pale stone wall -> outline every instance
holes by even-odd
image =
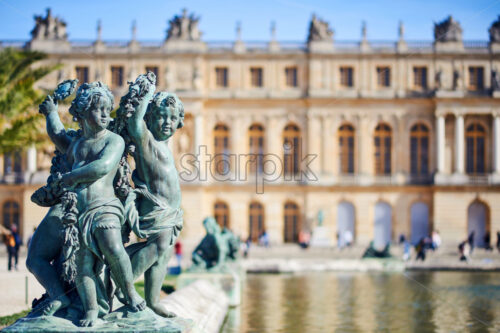
[[[487,48],[466,48],[464,52],[449,53],[429,48],[410,49],[403,56],[393,48],[372,46],[348,49],[336,48],[331,52],[319,53],[298,47],[272,52],[265,48],[236,52],[231,48],[211,48],[210,44],[176,50],[174,45],[131,48],[125,44],[120,46],[100,42],[94,46],[73,46],[63,52],[58,49],[49,50],[49,58],[40,64],[62,63],[63,67],[38,83],[39,87],[53,89],[58,82],[76,76],[76,66],[88,66],[90,81],[99,80],[111,85],[111,66],[123,66],[123,87],[114,89],[115,106],[126,90],[126,81],[132,80],[148,66],[158,66],[158,90],[176,91],[193,120],[189,122],[189,151],[197,154],[202,145],[208,155],[199,156],[199,173],[208,177],[182,182],[185,226],[181,237],[187,242],[195,243],[205,234],[201,224],[203,218],[213,214],[213,204],[218,198],[229,205],[231,226],[244,240],[248,235],[248,205],[254,199],[264,205],[266,228],[273,243],[283,243],[283,204],[290,199],[300,206],[303,223],[313,225],[320,208],[325,212],[325,225],[334,241],[337,225],[337,204],[343,200],[351,202],[355,209],[355,236],[358,243],[367,243],[373,238],[374,208],[378,201],[386,202],[392,206],[393,238],[410,232],[410,206],[417,201],[425,201],[429,206],[431,226],[440,230],[445,242],[457,242],[465,237],[467,226],[467,207],[477,195],[489,205],[492,234],[500,228],[500,213],[494,204],[500,194],[500,175],[495,168],[495,159],[493,118],[499,117],[500,99],[490,92],[491,70],[500,68],[499,54]],[[264,185],[264,194],[258,194],[255,176],[245,175],[245,163],[233,164],[230,177],[241,176],[238,180],[218,181],[212,178],[213,167],[206,163],[214,153],[214,126],[221,122],[229,127],[230,153],[242,155],[249,152],[248,128],[256,123],[264,126],[265,152],[283,160],[283,130],[287,124],[296,124],[300,129],[302,153],[317,155],[310,167],[318,181],[284,182],[281,176]],[[464,128],[477,121],[486,128],[486,174],[479,177],[457,174],[457,145],[464,142],[465,136],[457,138],[457,120],[464,116]],[[419,121],[429,128],[429,175],[432,185],[415,186],[410,177],[410,129]],[[22,207],[22,231],[27,236],[48,210],[33,205],[29,198],[36,185],[30,185],[28,176],[23,184],[1,185],[0,201],[14,197]],[[382,122],[387,123],[392,129],[391,174],[387,176],[375,176],[374,130]],[[355,128],[354,175],[342,175],[340,171],[338,128],[344,124],[350,124]],[[468,66],[482,66],[484,70],[484,91],[470,94],[464,89],[469,81]],[[427,66],[427,91],[415,91],[414,66]],[[340,82],[340,69],[343,65],[353,67],[353,87],[341,87]],[[390,87],[377,87],[377,66],[390,67]],[[228,67],[228,87],[216,87],[215,67]],[[263,68],[263,87],[251,87],[250,67]],[[297,87],[286,87],[285,67],[297,67]],[[462,89],[452,90],[454,69],[460,73]],[[443,96],[435,92],[437,71],[443,72],[441,89]],[[433,178],[439,158],[445,155],[442,173]],[[446,116],[444,133],[438,133],[437,119]],[[182,158],[175,136],[173,145],[176,159]],[[438,157],[437,138],[443,138],[443,153]],[[0,156],[0,173],[3,173],[3,158]],[[67,106],[61,106],[61,115],[66,112]],[[39,164],[37,170],[48,168]],[[266,172],[272,167],[266,163]]]

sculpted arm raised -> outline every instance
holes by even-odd
[[[78,83],[78,80],[66,80],[59,84],[53,94],[48,96],[45,100],[39,107],[39,112],[46,116],[46,120],[47,132],[59,151],[65,154],[72,140],[72,136],[68,135],[61,121],[57,110],[58,106],[58,101],[66,99],[69,96],[74,92]]]
[[[144,119],[145,114],[149,103],[150,97],[149,98],[145,98],[141,100],[137,106],[136,110],[128,120],[127,125],[128,132],[134,142],[138,142],[145,137],[144,133],[147,133],[147,128]]]
[[[128,94],[123,97],[120,107],[125,109],[126,112],[131,114],[127,118],[127,130],[132,140],[136,143],[141,143],[141,141],[146,139],[147,128],[144,119],[150,102],[155,92],[155,84],[156,78],[153,73],[149,72],[147,75],[140,75],[133,84],[130,85]]]
[[[39,112],[46,116],[46,125],[48,134],[50,138],[54,143],[59,151],[65,154],[70,144],[72,139],[66,132],[65,128],[60,119],[58,112],[58,106],[50,94],[45,100],[39,107]]]

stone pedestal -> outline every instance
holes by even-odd
[[[149,332],[172,333],[216,333],[220,332],[229,309],[229,299],[226,295],[226,291],[221,288],[221,279],[212,276],[215,283],[206,278],[196,279],[192,273],[193,280],[185,283],[179,283],[185,287],[178,286],[178,290],[168,296],[163,298],[160,302],[167,310],[175,313],[177,317],[169,319],[158,316],[148,308],[140,312],[129,312],[125,306],[118,309],[98,320],[95,326],[85,328],[77,326],[75,322],[55,316],[42,316],[31,318],[22,318],[12,325],[4,329],[3,332],[26,332],[30,333],[41,332],[84,332],[127,333],[131,332],[138,333]],[[219,276],[222,274],[206,274]]]
[[[10,333],[17,332],[22,333],[59,332],[64,333],[68,332],[117,333],[132,333],[153,332],[172,333],[197,332],[193,329],[195,325],[194,321],[180,317],[169,319],[164,318],[157,315],[149,308],[140,312],[131,312],[127,311],[126,307],[122,307],[98,320],[95,326],[91,327],[78,327],[75,322],[63,318],[52,316],[42,316],[31,318],[27,317],[20,319],[10,326],[1,331]]]
[[[314,53],[332,53],[334,50],[334,46],[333,41],[329,40],[325,40],[327,41],[312,41],[308,43],[308,46],[309,52]]]
[[[490,52],[495,53],[500,53],[500,43],[496,42],[492,42],[489,44]]]
[[[44,52],[51,53],[55,51],[58,53],[71,52],[71,45],[68,41],[64,40],[33,40],[29,42],[29,50],[35,50]]]
[[[318,226],[314,228],[310,242],[310,246],[313,247],[330,247],[334,245],[333,242],[332,236],[329,229],[326,227],[322,226]]]
[[[200,41],[180,40],[167,40],[163,46],[163,50],[166,52],[178,53],[185,52],[203,53],[207,51],[207,46],[204,42]]]
[[[465,51],[464,46],[462,41],[451,41],[441,42],[439,41],[434,43],[434,48],[436,52],[441,53],[458,53],[463,52]]]

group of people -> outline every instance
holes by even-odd
[[[421,237],[419,241],[414,245],[416,256],[415,260],[425,261],[426,257],[426,251],[429,250],[435,251],[440,247],[442,242],[440,234],[438,230],[433,230],[430,236]],[[404,234],[401,234],[399,238],[399,244],[403,244],[403,260],[408,261],[411,257],[411,245],[409,241]]]
[[[338,248],[342,250],[344,248],[349,247],[352,245],[353,241],[353,234],[351,230],[347,229],[346,230],[337,232],[337,242]]]

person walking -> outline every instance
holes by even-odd
[[[469,235],[467,241],[470,249],[470,253],[471,255],[474,249],[474,245],[475,231],[472,231]]]
[[[415,248],[417,253],[416,260],[417,262],[420,258],[423,261],[425,261],[426,256],[425,255],[426,248],[425,243],[425,238],[423,237],[418,243]]]
[[[5,243],[7,247],[8,259],[8,270],[11,271],[13,266],[15,270],[18,270],[18,258],[19,248],[22,244],[21,238],[18,233],[17,224],[12,224],[9,231],[5,233]]]
[[[175,253],[177,260],[178,267],[181,267],[182,257],[182,245],[180,240],[176,240],[178,241],[175,244]]]
[[[442,241],[438,230],[434,230],[432,233],[432,248],[433,250],[437,250],[441,245]]]

